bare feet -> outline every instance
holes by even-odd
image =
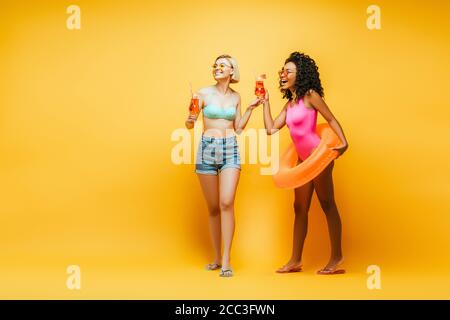
[[[287,273],[298,272],[302,271],[302,262],[300,261],[289,261],[287,264],[275,271],[278,273]]]
[[[330,259],[330,260],[326,266],[322,269],[318,271],[317,270],[317,274],[324,275],[343,274],[345,273],[345,269],[341,269],[337,268],[343,263],[344,259],[341,257],[342,258],[338,258]]]

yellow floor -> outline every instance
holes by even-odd
[[[368,290],[366,283],[368,276],[364,265],[346,266],[347,275],[319,276],[314,273],[320,266],[305,266],[305,272],[279,275],[274,272],[276,266],[268,264],[255,266],[247,265],[235,265],[235,277],[226,279],[220,278],[218,271],[205,271],[201,262],[184,264],[165,262],[163,267],[156,262],[145,262],[138,264],[133,260],[133,268],[124,261],[118,263],[108,262],[81,266],[81,290],[69,290],[66,286],[66,266],[27,266],[2,268],[0,278],[1,282],[0,299],[7,299],[290,299],[444,299],[450,299],[450,274],[442,272],[433,274],[430,270],[410,270],[406,272],[399,268],[381,268],[381,290]]]

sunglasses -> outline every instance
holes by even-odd
[[[228,67],[232,68],[234,67],[229,65],[222,63],[218,64],[213,64],[212,67],[213,70],[218,69],[222,70],[222,71],[226,68],[224,67]]]
[[[287,76],[289,74],[297,72],[295,70],[287,69],[283,69],[278,71],[278,75],[281,77],[283,76]]]

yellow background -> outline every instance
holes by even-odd
[[[449,89],[450,5],[444,1],[272,1],[82,1],[73,2],[81,7],[81,30],[66,29],[68,1],[11,1],[0,4],[0,273],[0,298],[77,298],[223,299],[384,298],[450,298],[450,250]],[[292,50],[309,53],[318,63],[327,103],[342,126],[350,144],[347,153],[335,163],[334,178],[336,198],[343,222],[343,245],[348,275],[320,278],[314,272],[328,261],[329,247],[325,219],[314,194],[304,258],[305,273],[278,275],[273,271],[289,259],[291,243],[293,191],[276,189],[270,176],[259,175],[260,164],[244,164],[236,201],[237,226],[232,259],[236,277],[222,280],[215,272],[207,273],[202,268],[211,258],[206,206],[192,165],[174,165],[171,161],[171,132],[183,127],[189,98],[189,80],[197,88],[214,83],[209,70],[216,56],[227,52],[236,58],[241,68],[241,82],[233,87],[242,95],[244,106],[253,98],[254,71],[267,73],[273,113],[278,113],[283,103],[277,88],[277,71]],[[67,265],[80,265],[82,289],[74,292],[66,288]],[[367,8],[371,4],[380,5],[382,30],[371,31],[366,28]],[[366,267],[373,264],[381,267],[382,290],[368,290]],[[255,110],[247,128],[263,128],[261,109]],[[290,141],[286,128],[281,135],[282,149]]]

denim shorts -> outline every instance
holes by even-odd
[[[241,169],[241,164],[239,151],[236,136],[234,136],[223,138],[215,138],[202,135],[202,137],[197,151],[196,168],[195,172],[201,174],[218,175],[218,173],[227,168],[234,168]]]

